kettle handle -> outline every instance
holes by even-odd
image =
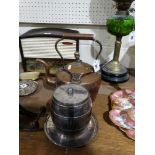
[[[93,40],[94,39],[94,35],[92,34],[84,34],[80,33],[82,34],[78,33],[63,33],[63,38],[68,39],[74,39],[87,40]]]
[[[64,59],[62,55],[58,49],[58,43],[63,40],[66,39],[70,39],[75,40],[79,39],[80,40],[91,40],[97,43],[98,43],[98,44],[100,48],[98,53],[96,57],[97,60],[100,55],[102,51],[102,44],[100,43],[101,42],[95,39],[94,38],[93,34],[78,34],[68,33],[64,33],[62,38],[58,39],[55,43],[55,48],[57,52],[61,58],[63,63],[63,68],[64,66]]]

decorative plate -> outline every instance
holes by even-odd
[[[133,89],[125,89],[117,91],[112,94],[111,93],[110,99],[111,101],[112,109],[116,109],[123,110],[133,108],[135,107],[135,90]]]
[[[135,140],[135,129],[129,129],[131,130],[120,128],[120,130],[121,130],[130,138],[134,140]]]
[[[35,92],[38,86],[38,83],[36,81],[30,80],[22,80],[24,81],[19,81],[19,96],[26,96],[31,94]]]
[[[116,125],[123,128],[128,129],[134,129],[135,127],[135,121],[130,118],[130,116],[129,116],[127,111],[123,111],[115,109],[114,109],[110,111],[109,116],[112,122]]]
[[[124,90],[117,91],[113,93],[110,97],[111,101],[112,109],[109,113],[110,120],[117,126],[118,126],[120,130],[121,130],[130,138],[134,140],[135,138],[135,90],[133,89],[122,89]]]

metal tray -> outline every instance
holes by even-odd
[[[44,131],[49,140],[53,143],[61,147],[68,148],[77,147],[81,147],[87,144],[96,136],[98,129],[98,124],[96,119],[94,115],[92,115],[90,121],[84,130],[81,131],[77,133],[67,133],[63,132],[56,128],[52,120],[51,116],[48,116],[48,117],[44,125]]]

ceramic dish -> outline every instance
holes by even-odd
[[[134,108],[135,104],[135,90],[133,89],[129,90],[131,89],[126,89],[118,91],[117,91],[113,93],[110,97],[112,109],[118,109],[123,110],[131,108]]]
[[[126,129],[120,127],[120,131],[121,129],[127,136],[133,140],[135,140],[135,130],[133,129],[130,130]]]
[[[112,94],[111,95],[110,97],[112,109],[109,113],[109,117],[112,122],[117,126],[130,138],[134,140],[135,138],[135,90],[133,89],[122,89],[124,90],[117,91]]]
[[[33,93],[37,90],[38,84],[36,81],[30,80],[22,80],[24,81],[19,81],[19,96],[25,96],[29,95]]]
[[[112,122],[116,125],[123,128],[128,129],[134,129],[135,127],[135,121],[131,119],[127,112],[128,111],[123,111],[115,109],[114,109],[110,111],[109,116]]]

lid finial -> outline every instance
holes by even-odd
[[[68,94],[72,96],[73,96],[73,90],[74,92],[73,88],[68,88],[67,91]]]
[[[74,54],[74,55],[76,59],[76,61],[79,61],[80,59],[80,55],[78,51],[77,50]]]

